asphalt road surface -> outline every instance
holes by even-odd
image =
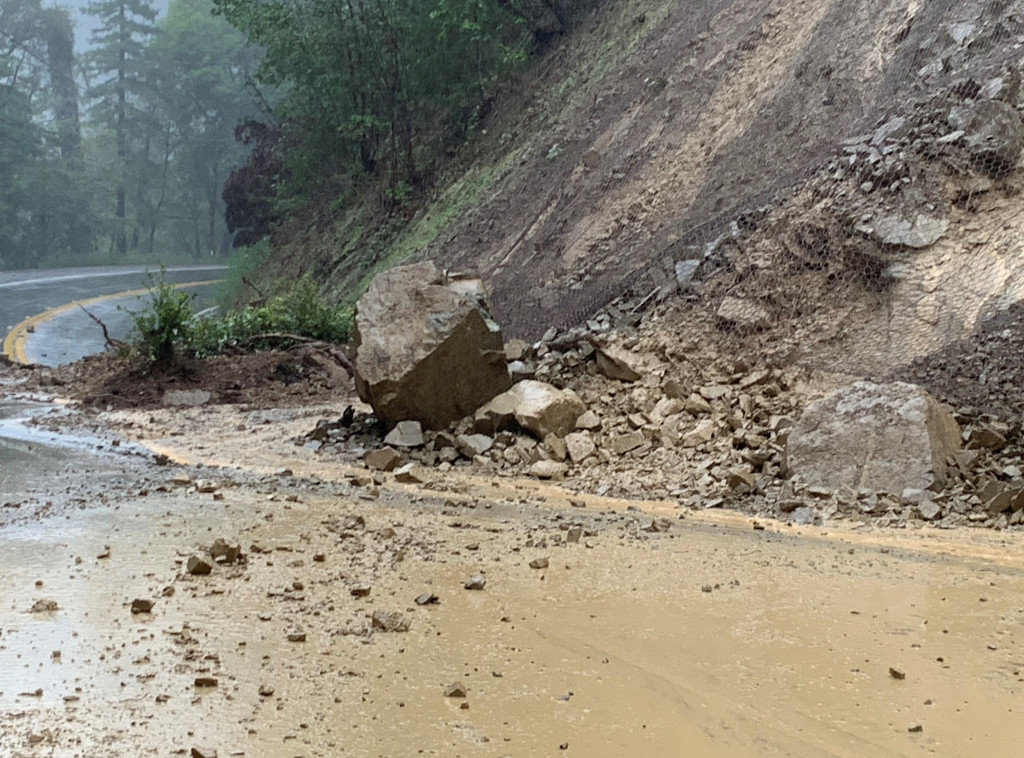
[[[11,272],[0,272],[0,329],[5,336],[21,321],[67,304],[146,288],[149,283],[148,269],[143,266]],[[72,306],[35,325],[25,342],[24,352],[31,362],[54,366],[71,362],[104,349],[104,338],[101,328],[80,309]],[[84,307],[106,325],[113,338],[124,338],[131,329],[131,312],[144,308],[144,301],[137,293],[90,303]],[[167,281],[176,284],[219,279],[225,270],[223,266],[170,267],[166,272]],[[208,285],[185,290],[197,295],[196,307],[206,307],[214,289]]]

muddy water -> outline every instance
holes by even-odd
[[[1020,707],[1024,586],[1019,538],[757,531],[743,520],[676,519],[667,535],[639,531],[649,516],[551,508],[550,502],[485,502],[470,510],[402,492],[357,490],[330,496],[285,480],[271,485],[222,487],[222,500],[175,486],[0,531],[0,573],[6,587],[0,613],[0,753],[7,755],[172,755],[200,744],[215,747],[222,756],[586,755],[591,756],[941,756],[1014,755],[1024,735]],[[260,548],[243,567],[217,567],[209,577],[189,577],[181,567],[187,555],[223,535]],[[367,632],[373,610],[399,611],[412,622],[408,633]],[[551,540],[576,520],[592,532],[581,544],[555,545]],[[156,600],[155,613],[132,616],[127,606],[137,596]],[[462,581],[481,570],[488,579],[483,592],[463,590]],[[26,612],[40,598],[58,602],[55,612]],[[467,699],[444,698],[444,687],[463,682]],[[422,592],[438,594],[440,604],[421,607],[411,601]],[[196,688],[197,675],[218,678],[215,688]],[[365,525],[338,525],[349,514],[363,515]],[[548,569],[530,569],[529,560],[548,557]],[[355,584],[372,588],[367,598],[350,594]],[[287,642],[287,634],[302,630],[305,642]],[[890,666],[906,672],[903,681],[890,676]]]

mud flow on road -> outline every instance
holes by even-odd
[[[311,455],[289,441],[319,410],[274,412],[220,409],[210,432],[171,424],[170,415],[120,414],[121,429],[163,425],[146,440],[190,465],[140,465],[136,456],[102,457],[86,470],[70,450],[4,452],[4,471],[53,454],[54,465],[30,481],[6,479],[0,503],[22,487],[30,496],[0,528],[0,570],[7,591],[0,612],[0,752],[6,755],[187,755],[194,748],[223,755],[274,756],[480,755],[811,756],[1014,755],[1024,730],[1016,714],[1021,690],[1024,556],[1018,535],[757,526],[743,517],[679,511],[673,503],[635,503],[587,496],[573,504],[556,488],[525,481],[435,473],[421,485],[399,485]],[[241,560],[216,564],[207,576],[189,573],[189,558],[204,558],[217,538],[242,546]],[[151,612],[132,613],[134,600],[152,601]],[[100,476],[102,493],[85,481]],[[464,588],[477,575],[484,588]]]

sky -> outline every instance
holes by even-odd
[[[83,10],[90,0],[59,0],[55,2],[51,0],[44,3],[44,7],[62,7],[69,10],[75,27],[76,42],[75,47],[76,54],[82,53],[88,46],[92,30],[96,25],[94,19],[84,14]],[[152,0],[159,13],[158,20],[165,16],[169,0]]]

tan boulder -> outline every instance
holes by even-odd
[[[389,428],[404,420],[419,421],[426,429],[440,429],[472,412],[510,386],[501,330],[488,316],[481,283],[472,279],[451,281],[430,261],[395,268],[377,276],[356,305],[356,388],[361,398],[372,405],[375,412]]]
[[[604,376],[613,379],[628,382],[635,382],[642,378],[642,374],[639,359],[636,355],[625,349],[609,345],[599,348],[596,353],[596,360],[598,368]]]
[[[523,380],[476,411],[474,415],[474,427],[478,429],[490,425],[496,430],[507,429],[513,421],[539,439],[543,440],[549,435],[564,436],[575,429],[577,420],[586,410],[585,405],[575,392],[569,389],[560,390],[552,385],[534,380]]]
[[[879,384],[859,381],[809,405],[791,430],[786,444],[786,472],[806,485],[834,490],[844,487],[901,494],[906,488],[940,490],[946,482],[947,461],[961,446],[960,430],[949,409],[917,386],[904,383]]]

